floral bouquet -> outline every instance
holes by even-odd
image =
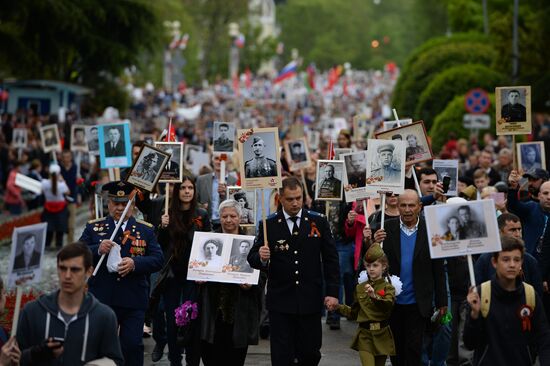
[[[175,309],[175,322],[178,327],[177,338],[177,342],[180,347],[188,346],[193,337],[194,322],[198,317],[198,303],[188,300],[179,307]]]

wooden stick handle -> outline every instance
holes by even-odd
[[[22,296],[22,290],[21,286],[17,286],[16,289],[16,301],[13,316],[12,323],[11,336],[14,337],[16,336],[20,311]]]
[[[516,149],[516,140],[515,135],[512,135],[512,149],[513,165],[513,169],[517,171],[518,169]]]
[[[468,253],[467,257],[468,267],[471,285],[472,286],[475,288],[476,284],[474,271],[472,255]]]
[[[266,217],[265,197],[265,193],[264,189],[261,189],[261,194],[262,214],[262,222],[263,230],[264,246],[268,246],[267,236]]]
[[[368,229],[369,227],[368,217],[367,208],[367,199],[364,199],[363,201],[362,199],[363,211],[365,218],[365,224]]]
[[[164,212],[167,216],[169,209],[169,191],[170,183],[166,183],[165,190],[165,212]]]
[[[418,180],[416,173],[416,169],[414,163],[411,167],[412,175],[415,185],[417,192],[420,198],[422,197],[422,193],[421,192]]]

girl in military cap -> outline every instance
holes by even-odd
[[[392,284],[388,275],[388,260],[381,247],[378,243],[373,243],[364,256],[364,265],[367,270],[362,272],[355,290],[355,301],[351,306],[339,305],[337,311],[350,320],[357,320],[359,327],[350,347],[358,351],[362,365],[384,366],[387,356],[395,356],[395,347],[392,333],[388,323],[394,304],[396,296],[396,289]],[[399,279],[391,277],[397,283]]]

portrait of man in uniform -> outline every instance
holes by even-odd
[[[88,147],[88,151],[91,153],[98,154],[99,152],[98,130],[99,129],[95,126],[90,126],[92,127],[87,127],[86,132],[86,136]]]
[[[378,163],[379,162],[378,168],[372,170],[371,176],[376,177],[381,177],[384,182],[389,184],[396,183],[399,181],[401,174],[401,167],[393,165],[393,156],[395,148],[393,144],[389,143],[381,145],[377,148]]]
[[[507,92],[506,97],[506,103],[502,105],[501,112],[501,118],[504,118],[508,122],[521,122],[526,121],[526,108],[521,102],[521,94],[519,89],[512,89]]]
[[[366,167],[367,161],[365,152],[361,152],[353,154],[344,156],[344,160],[346,165],[347,181],[350,186],[353,188],[365,187],[366,183]]]
[[[234,125],[229,123],[223,122],[214,122],[214,151],[219,152],[233,152],[234,140]]]
[[[277,170],[276,161],[272,159],[266,157],[264,151],[266,147],[264,140],[261,136],[253,136],[250,140],[250,144],[252,149],[253,157],[245,162],[245,178],[268,177],[277,176]]]
[[[154,189],[170,158],[170,155],[160,149],[154,148],[148,145],[144,145],[141,150],[131,169],[127,179],[128,182],[136,186],[144,189],[150,192]]]
[[[296,141],[291,144],[290,148],[291,148],[290,152],[292,161],[297,162],[301,162],[307,160],[305,149],[301,141]]]
[[[20,252],[15,258],[14,263],[13,269],[16,271],[26,270],[38,267],[40,264],[41,253],[37,247],[37,240],[36,235],[32,234],[28,234],[23,237]]]
[[[170,155],[170,158],[165,166],[164,171],[163,169],[159,182],[180,182],[182,174],[183,173],[181,168],[183,163],[183,143],[179,142],[155,142],[154,144],[156,148]]]
[[[47,125],[40,128],[40,134],[44,152],[48,153],[52,151],[61,151],[61,148],[58,128],[59,127],[55,124],[51,125]]]
[[[335,173],[336,169],[334,163],[323,163],[324,166],[319,168],[318,172],[323,174],[323,178],[319,182],[318,190],[316,199],[320,198],[323,199],[341,199],[342,189],[342,180],[335,177]],[[341,179],[341,168],[340,170],[340,177]]]
[[[250,241],[240,239],[234,239],[232,247],[232,250],[230,259],[229,264],[233,266],[233,271],[247,273],[251,273],[255,270],[248,264],[247,257],[252,245]]]

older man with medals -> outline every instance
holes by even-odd
[[[108,192],[108,216],[88,222],[79,241],[83,242],[89,246],[94,256],[94,266],[97,266],[99,260],[102,255],[108,255],[116,245],[120,245],[120,262],[113,268],[111,259],[103,261],[95,277],[89,279],[89,290],[103,303],[109,306],[114,310],[120,327],[119,336],[126,365],[143,365],[143,354],[144,348],[142,340],[143,325],[149,296],[149,275],[160,270],[164,262],[162,251],[158,243],[151,224],[132,218],[133,202],[125,217],[121,218],[133,188],[130,184],[120,181],[105,184],[104,190]],[[124,220],[113,241],[109,240],[120,219]],[[101,326],[100,323],[92,326]]]

